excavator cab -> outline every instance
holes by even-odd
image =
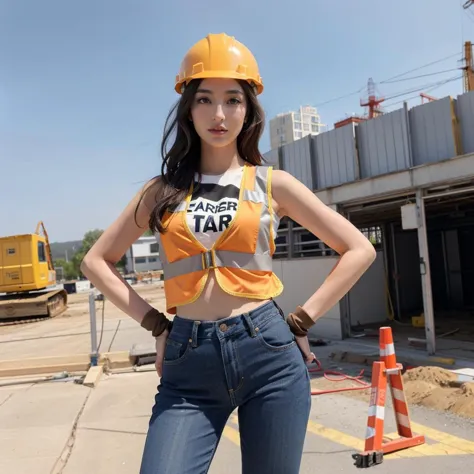
[[[49,317],[56,316],[67,309],[67,292],[63,289],[56,290],[49,288],[56,285],[56,275],[52,259],[48,235],[43,223],[39,221],[35,233],[0,237],[0,319],[17,318],[44,316]]]

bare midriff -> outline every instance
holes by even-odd
[[[253,299],[238,297],[229,294],[222,290],[215,277],[214,270],[211,270],[204,288],[199,298],[191,304],[177,307],[177,315],[183,318],[195,320],[204,320],[215,321],[226,317],[238,315],[255,309],[269,300]]]

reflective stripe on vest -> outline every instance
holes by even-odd
[[[163,265],[165,280],[189,273],[219,267],[239,268],[249,270],[272,271],[272,258],[269,254],[261,255],[254,255],[246,253],[220,250],[210,250],[201,254],[188,257],[172,263],[167,263]]]

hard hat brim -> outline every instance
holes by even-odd
[[[248,82],[256,87],[256,94],[258,95],[262,93],[264,88],[262,82],[256,79],[247,76],[247,75],[229,71],[202,71],[204,72],[197,73],[190,77],[181,80],[177,82],[175,86],[175,90],[178,94],[182,94],[183,90],[183,85],[187,85],[191,81],[195,79],[210,79],[214,78],[231,79],[242,80]]]

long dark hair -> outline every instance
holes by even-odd
[[[155,187],[154,208],[150,214],[149,223],[150,231],[164,233],[166,230],[161,221],[166,210],[175,208],[186,196],[194,179],[195,173],[200,174],[201,146],[200,138],[195,129],[193,123],[189,120],[192,103],[201,80],[194,80],[189,83],[178,101],[171,110],[166,120],[161,148],[161,152],[163,159],[160,176],[153,178],[157,185]],[[241,132],[237,139],[237,149],[241,158],[252,165],[260,165],[264,160],[258,148],[259,141],[264,129],[264,112],[258,101],[253,87],[245,81],[239,81],[244,91],[247,101],[247,116]],[[168,144],[174,135],[174,142],[168,150]]]

